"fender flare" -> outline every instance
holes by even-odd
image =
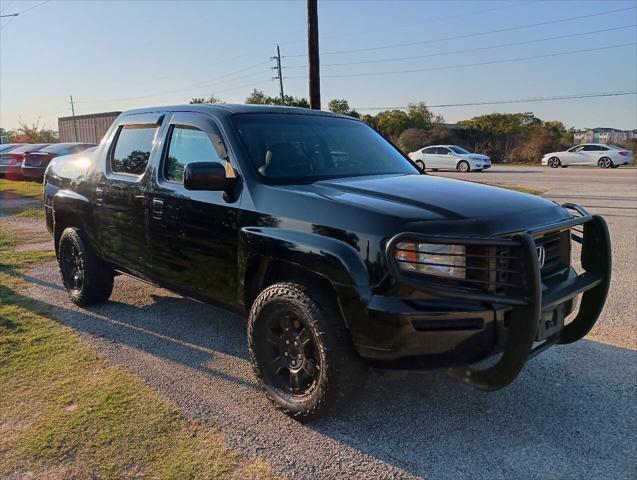
[[[238,270],[240,291],[237,296],[242,299],[244,280],[248,266],[255,257],[263,257],[293,264],[311,273],[327,279],[333,286],[346,321],[349,314],[360,314],[372,297],[368,272],[357,250],[341,240],[311,233],[268,227],[245,227],[240,230],[239,239],[239,266]]]
[[[56,235],[57,225],[61,214],[71,214],[81,223],[76,226],[86,231],[84,222],[88,215],[91,215],[91,205],[89,200],[85,197],[75,192],[68,190],[59,190],[53,197],[51,202],[53,222],[53,229],[56,252],[57,250],[57,239]]]

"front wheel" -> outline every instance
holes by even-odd
[[[97,257],[82,237],[76,228],[67,228],[61,233],[58,249],[58,260],[63,284],[71,301],[80,306],[87,306],[104,302],[110,297],[113,287],[114,272]]]
[[[463,160],[464,161],[460,161],[457,165],[457,171],[464,173],[466,173],[470,171],[470,166],[468,162]]]
[[[365,370],[360,359],[354,350],[350,338],[334,302],[326,297],[317,302],[304,287],[293,283],[279,283],[266,288],[256,299],[251,309],[248,322],[248,338],[250,355],[255,373],[264,392],[279,410],[299,420],[307,420],[319,417],[336,404],[344,400],[347,404],[363,379]]]
[[[599,160],[598,164],[600,168],[604,168],[606,169],[611,168],[613,167],[613,163],[611,159],[607,157],[604,157]]]

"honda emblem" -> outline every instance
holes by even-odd
[[[545,248],[542,246],[537,246],[536,249],[539,267],[540,269],[544,267],[546,256]]]

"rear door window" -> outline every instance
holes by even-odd
[[[150,125],[125,125],[120,128],[110,154],[110,168],[113,173],[138,176],[143,174],[148,163],[154,140],[157,130],[157,124]]]

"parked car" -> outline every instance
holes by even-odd
[[[424,171],[426,167],[434,170],[456,170],[460,172],[480,171],[485,170],[491,167],[491,161],[488,156],[479,154],[471,153],[461,147],[453,145],[437,145],[428,147],[415,152],[409,153],[409,157]]]
[[[592,328],[602,310],[609,287],[611,258],[609,234],[604,219],[572,204],[561,205],[537,196],[481,184],[423,175],[398,150],[364,122],[328,112],[285,107],[222,104],[148,108],[129,111],[119,116],[94,152],[51,162],[44,179],[46,225],[53,236],[63,284],[72,302],[83,307],[108,300],[116,273],[125,273],[190,297],[225,307],[247,316],[247,342],[255,374],[266,395],[284,412],[298,419],[317,417],[335,405],[347,405],[365,377],[365,363],[387,368],[424,369],[447,367],[452,376],[479,389],[492,390],[506,386],[517,377],[527,360],[550,346],[578,341]],[[498,360],[483,369],[470,365],[501,352]],[[571,242],[582,243],[582,257],[571,259]]]
[[[610,145],[602,144],[589,143],[577,145],[565,151],[548,153],[542,157],[541,163],[545,166],[549,166],[553,168],[580,165],[595,165],[601,168],[616,168],[621,165],[633,163],[633,155],[631,151]]]
[[[22,178],[21,170],[22,162],[23,164],[25,154],[37,151],[49,145],[45,143],[43,144],[27,144],[13,148],[3,152],[0,152],[0,174],[10,178]]]
[[[59,143],[57,144],[52,144],[37,151],[26,153],[21,168],[21,172],[24,177],[41,180],[48,165],[51,160],[56,157],[78,153],[95,146],[95,144],[83,143]]]
[[[0,153],[7,152],[19,146],[21,146],[26,145],[23,143],[8,143],[4,144],[0,144]]]

